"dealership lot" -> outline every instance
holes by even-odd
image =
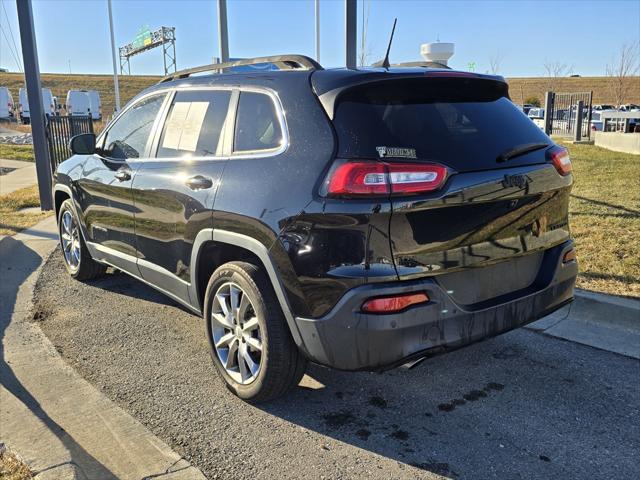
[[[201,321],[158,293],[123,274],[116,273],[87,285],[68,279],[59,254],[51,256],[36,287],[36,318],[59,352],[77,371],[211,478],[234,475],[240,478],[352,478],[366,475],[373,478],[515,478],[635,478],[640,471],[634,458],[640,439],[640,361],[522,330],[515,331],[481,344],[424,362],[412,370],[399,369],[383,373],[344,373],[312,365],[299,388],[281,400],[257,407],[249,406],[228,393],[216,376],[208,355]]]

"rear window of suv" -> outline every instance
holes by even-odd
[[[415,157],[419,160],[439,162],[460,171],[476,170],[496,167],[496,159],[502,152],[521,144],[539,142],[550,143],[548,137],[510,101],[505,84],[496,81],[464,78],[412,78],[372,83],[352,88],[339,98],[334,119],[339,145],[339,155],[344,158],[378,158],[381,152],[402,152],[403,156]],[[520,160],[514,159],[513,164],[521,164]]]

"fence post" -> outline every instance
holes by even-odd
[[[579,143],[582,139],[582,126],[584,102],[580,99],[577,103],[577,109],[575,123],[574,140]]]
[[[544,131],[546,135],[551,135],[552,125],[552,121],[553,97],[554,93],[549,91],[545,92],[544,115]]]

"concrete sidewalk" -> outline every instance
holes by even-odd
[[[640,359],[640,300],[613,296],[580,290],[576,290],[574,303],[542,319],[527,326],[526,328],[552,336],[638,359]]]
[[[0,167],[16,169],[5,175],[0,175],[0,194],[3,195],[11,193],[17,190],[37,184],[37,179],[35,163],[14,160],[0,159]]]
[[[0,440],[21,455],[40,479],[141,479],[145,478],[176,479],[204,479],[203,474],[182,458],[136,420],[105,397],[64,362],[37,324],[31,321],[33,288],[41,265],[57,244],[56,225],[53,216],[18,235],[0,240],[0,293],[2,301],[0,307]]]

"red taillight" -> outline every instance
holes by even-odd
[[[429,302],[429,298],[427,294],[423,292],[384,297],[379,297],[370,299],[364,302],[361,308],[362,311],[366,313],[392,313],[399,312],[413,305]]]
[[[328,194],[337,196],[346,195],[379,195],[389,193],[388,186],[386,179],[386,165],[380,162],[347,162],[337,167],[330,178],[328,188]]]
[[[413,164],[388,164],[389,180],[392,194],[406,194],[423,193],[436,190],[441,187],[446,179],[447,171],[446,167],[434,164],[419,165]]]
[[[554,146],[546,152],[548,156],[558,172],[564,176],[568,175],[572,170],[572,166],[568,150],[566,148],[558,146]]]
[[[439,189],[447,179],[447,168],[441,165],[433,164],[391,163],[369,161],[371,162],[347,162],[340,165],[334,170],[328,182],[327,193],[331,196],[363,196],[372,195],[403,194],[407,195],[430,192]]]

